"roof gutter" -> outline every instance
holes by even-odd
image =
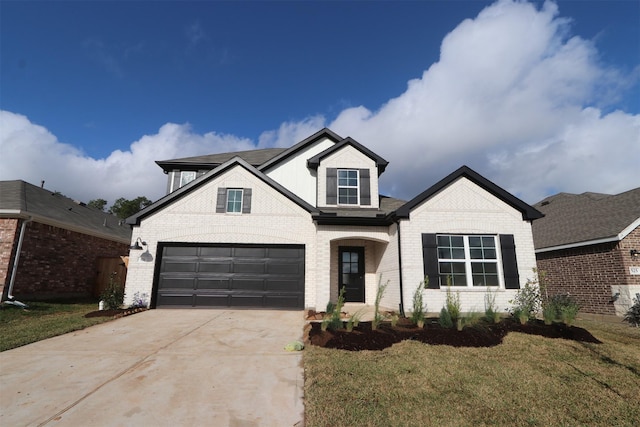
[[[34,220],[30,217],[23,221],[21,227],[19,238],[16,250],[16,254],[14,260],[12,268],[12,272],[9,285],[6,304],[15,305],[22,308],[26,308],[27,305],[19,301],[17,301],[13,295],[13,290],[16,276],[18,268],[21,250],[25,232],[26,225]]]

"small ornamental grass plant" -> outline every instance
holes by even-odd
[[[487,290],[484,298],[485,302],[485,313],[484,317],[487,322],[496,324],[500,322],[501,318],[500,314],[497,310],[495,302],[496,294],[492,290],[488,289]]]
[[[380,312],[379,308],[381,300],[388,285],[389,281],[383,284],[382,283],[382,275],[380,275],[378,284],[374,306],[374,317],[371,324],[372,330],[376,330],[384,318],[384,316]]]
[[[350,316],[346,323],[346,329],[348,332],[352,332],[354,327],[358,327],[360,321],[362,317],[363,311],[364,310],[360,309]]]

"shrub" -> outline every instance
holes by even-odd
[[[358,326],[362,316],[363,311],[362,309],[357,311],[352,315],[351,315],[346,324],[346,328],[349,332],[353,331],[353,328]]]
[[[543,307],[543,317],[545,325],[551,325],[556,319],[556,311],[555,307],[551,304],[550,303],[546,303]]]
[[[117,282],[117,273],[113,272],[110,276],[109,281],[106,287],[102,293],[100,297],[102,301],[104,301],[105,308],[109,310],[115,310],[120,308],[124,301],[124,290],[122,286]]]
[[[451,292],[450,287],[450,280],[451,279],[447,278],[447,288],[446,301],[445,305],[448,312],[453,322],[456,322],[460,316],[461,305],[459,291],[456,291],[455,295]]]
[[[147,299],[149,294],[145,293],[140,294],[139,292],[136,292],[133,297],[133,300],[131,306],[130,304],[130,308],[146,308],[148,305]]]
[[[640,327],[640,294],[636,294],[636,296],[634,299],[634,304],[629,308],[624,317],[623,320],[627,322],[631,325],[638,327]]]
[[[428,276],[426,276],[423,282],[420,283],[414,293],[413,298],[412,311],[410,319],[413,323],[417,325],[421,328],[424,326],[425,311],[425,307],[423,301],[423,289],[427,287],[429,282]]]
[[[534,319],[537,313],[539,312],[541,304],[541,299],[538,287],[534,282],[528,281],[527,282],[524,287],[518,290],[514,299],[508,302],[513,305],[511,312],[514,318],[517,318],[521,323],[525,323],[530,319]]]
[[[499,323],[500,319],[500,313],[496,310],[495,299],[496,296],[494,292],[489,289],[487,289],[485,296],[485,318],[487,322],[495,323]]]
[[[380,302],[389,282],[388,280],[385,284],[382,284],[382,275],[380,275],[377,289],[375,301],[374,306],[374,317],[372,321],[372,330],[376,330],[383,319],[383,317],[379,309]]]
[[[344,294],[347,289],[343,286],[340,291],[337,302],[335,305],[331,302],[327,304],[327,311],[321,325],[321,328],[323,331],[327,329],[336,330],[342,328],[343,324],[341,318],[341,311],[344,304]]]
[[[440,312],[438,323],[444,328],[452,328],[453,326],[453,322],[450,314],[447,309],[443,307]]]
[[[550,297],[543,311],[543,317],[545,317],[545,324],[549,316],[553,315],[553,320],[557,320],[559,319],[564,323],[568,325],[572,324],[579,310],[579,305],[569,294],[561,294]]]

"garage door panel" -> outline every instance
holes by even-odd
[[[300,309],[304,307],[304,247],[299,245],[253,245],[241,244],[192,246],[188,243],[186,247],[163,246],[160,262],[161,266],[158,278],[156,306],[235,307],[264,307]]]

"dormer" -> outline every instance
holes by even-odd
[[[344,209],[354,208],[367,209],[379,209],[378,184],[378,178],[384,171],[388,163],[387,161],[349,137],[335,144],[331,147],[310,158],[307,162],[308,169],[316,171],[317,177],[317,206]]]

